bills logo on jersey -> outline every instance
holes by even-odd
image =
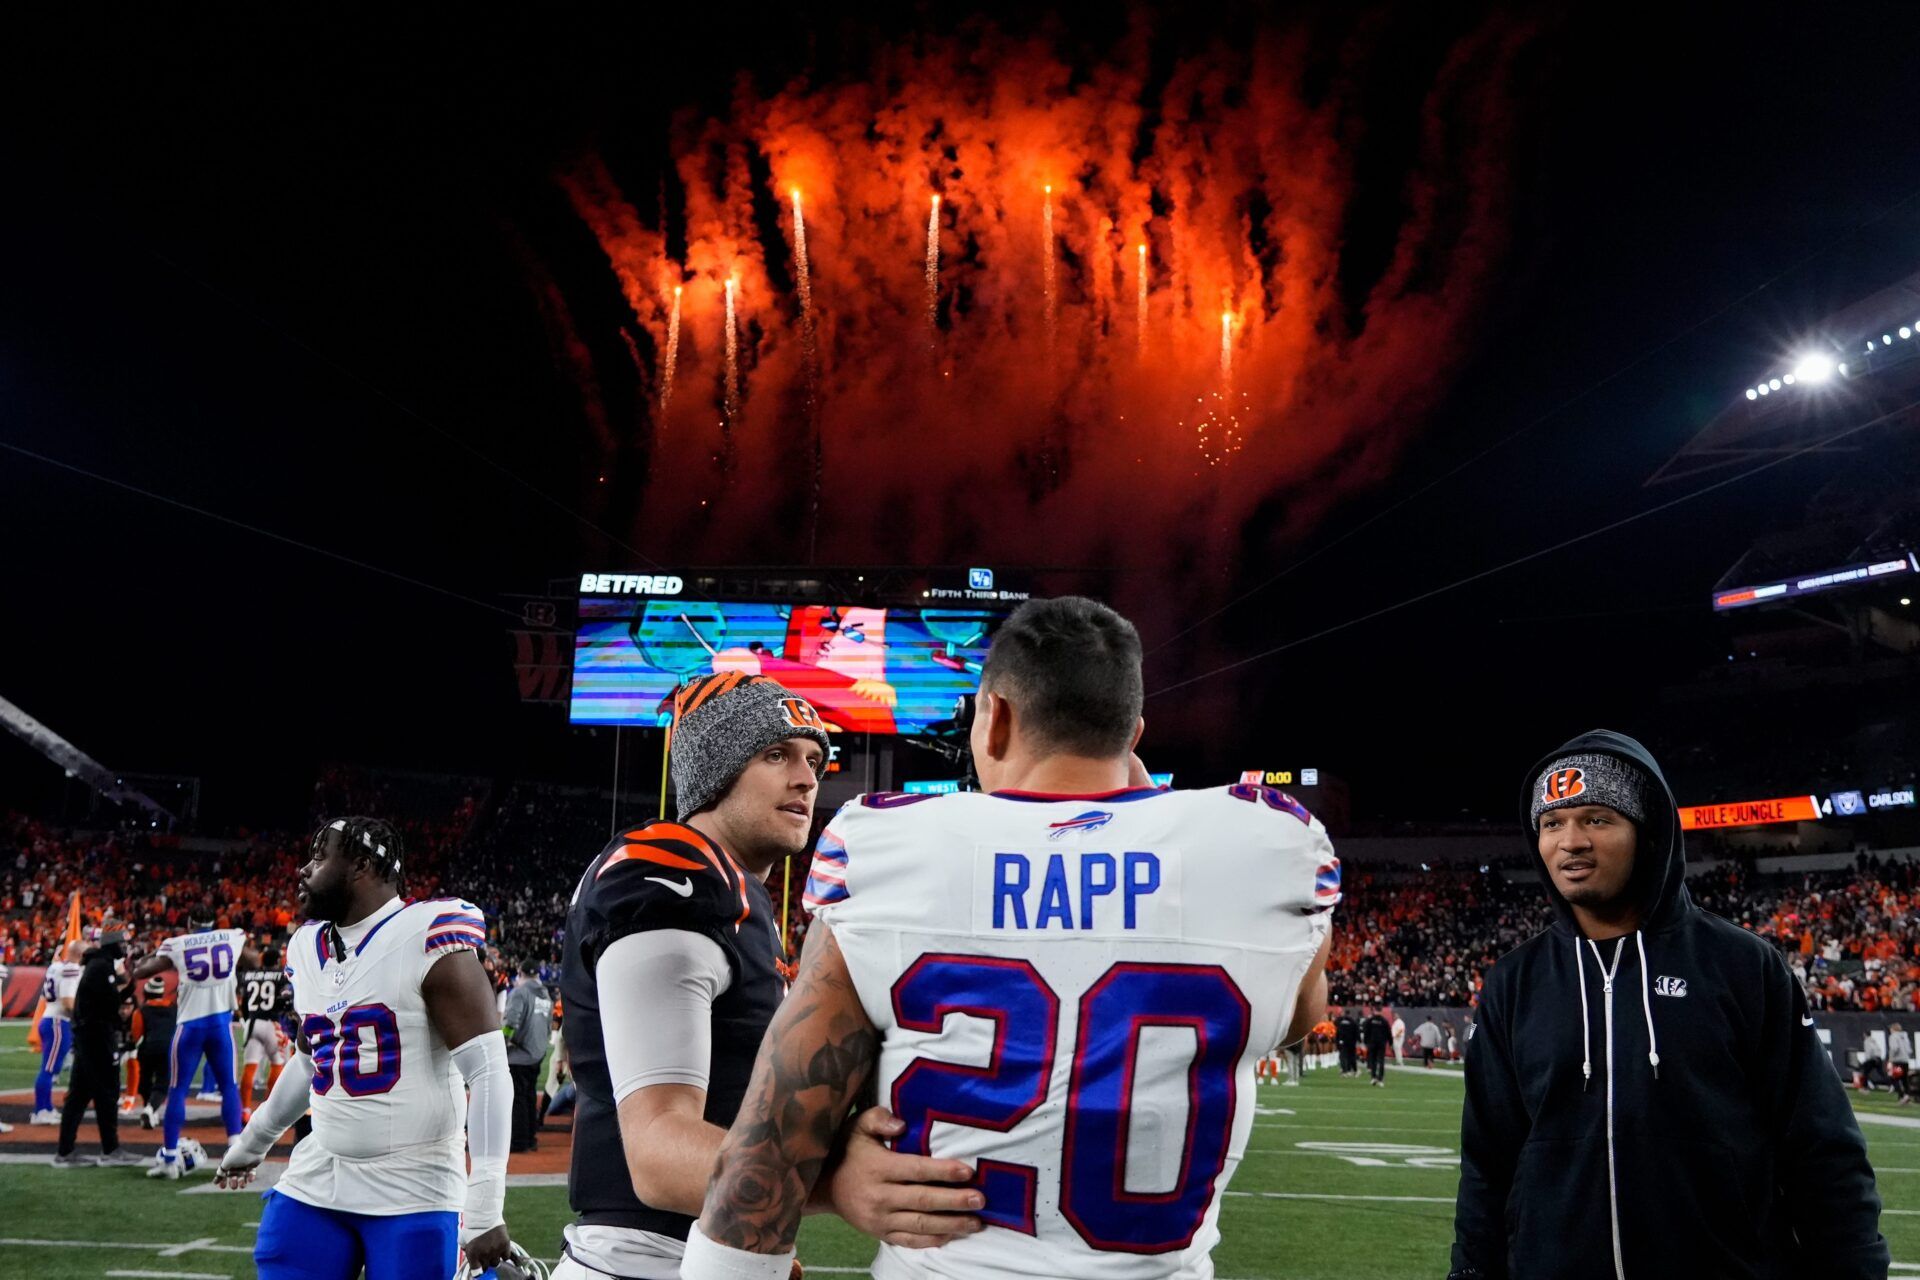
[[[1111,811],[1097,810],[1090,810],[1065,820],[1049,824],[1049,838],[1057,840],[1071,832],[1090,832],[1106,826],[1113,820],[1114,815]]]

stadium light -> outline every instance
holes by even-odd
[[[1882,334],[1881,344],[1890,346],[1893,340],[1892,336],[1889,334]]]
[[[1903,340],[1908,340],[1912,335],[1912,328],[1903,325],[1898,331],[1899,337]]]
[[[1750,387],[1746,392],[1746,398],[1750,400],[1756,400],[1758,397],[1758,391]]]
[[[1797,380],[1795,373],[1790,371],[1784,375],[1782,380],[1785,384],[1790,386],[1795,384]]]
[[[1758,396],[1767,396],[1770,392],[1770,387],[1765,383],[1761,383],[1757,389]]]
[[[1777,391],[1781,389],[1783,384],[1780,379],[1776,378],[1770,380],[1768,385],[1772,390]]]
[[[1837,367],[1838,372],[1843,375],[1847,374],[1848,370],[1848,367],[1846,363],[1842,362]]]
[[[1794,371],[1800,380],[1810,383],[1818,383],[1826,381],[1832,374],[1834,367],[1832,360],[1823,354],[1816,353],[1805,356],[1796,366]]]

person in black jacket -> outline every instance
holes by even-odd
[[[74,1154],[78,1128],[88,1104],[94,1107],[103,1152],[96,1162],[102,1165],[130,1165],[143,1163],[138,1156],[120,1149],[117,1130],[119,1082],[116,1037],[121,1025],[121,1004],[128,991],[115,974],[116,964],[124,955],[122,938],[111,933],[84,955],[84,968],[75,997],[73,1017],[75,1065],[62,1110],[55,1167],[72,1167],[87,1162]]]
[[[1798,984],[1770,943],[1696,907],[1689,896],[1676,805],[1657,765],[1638,741],[1598,730],[1568,742],[1528,771],[1522,814],[1556,920],[1489,970],[1466,1046],[1466,1089],[1452,1280],[1533,1280],[1689,1276],[1855,1280],[1888,1275],[1889,1250],[1877,1227],[1881,1205],[1860,1131]]]
[[[1360,1023],[1352,1011],[1343,1009],[1335,1021],[1335,1041],[1338,1052],[1339,1071],[1342,1076],[1356,1075],[1358,1070],[1358,1057],[1357,1052],[1360,1034]]]
[[[1379,1007],[1367,1006],[1367,1016],[1361,1026],[1362,1037],[1367,1049],[1368,1061],[1372,1085],[1384,1086],[1384,1073],[1391,1036],[1391,1024]]]

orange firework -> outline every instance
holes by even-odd
[[[1413,167],[1388,179],[1408,212],[1397,227],[1367,209],[1368,244],[1354,246],[1359,142],[1374,123],[1345,97],[1308,88],[1308,65],[1323,83],[1365,79],[1365,40],[1305,58],[1300,33],[1274,32],[1240,49],[1154,63],[1148,38],[1128,40],[1106,65],[1071,62],[1036,41],[978,34],[888,51],[886,73],[736,96],[726,118],[679,117],[672,143],[680,206],[672,235],[637,210],[654,208],[655,192],[622,193],[608,165],[589,155],[559,177],[622,287],[659,404],[633,540],[690,559],[764,558],[767,534],[818,494],[818,551],[824,562],[1029,558],[1040,530],[1054,562],[1138,562],[1142,546],[1177,562],[1246,545],[1239,528],[1256,513],[1286,512],[1290,533],[1387,469],[1468,351],[1507,234],[1515,73],[1531,35],[1507,21],[1461,38],[1420,91]],[[726,343],[677,345],[678,305],[658,287],[663,274],[689,282],[683,305],[698,334],[724,323]],[[1165,467],[1144,487],[1139,468],[1196,446],[1209,465]],[[941,382],[959,394],[926,395],[928,347],[937,341]],[[803,404],[817,469],[795,464]],[[713,460],[735,447],[756,465],[718,473]],[[791,205],[790,233],[759,212]]]

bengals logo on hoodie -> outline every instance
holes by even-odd
[[[1542,798],[1549,804],[1577,797],[1585,791],[1584,772],[1581,768],[1573,767],[1552,773],[1545,779]]]

